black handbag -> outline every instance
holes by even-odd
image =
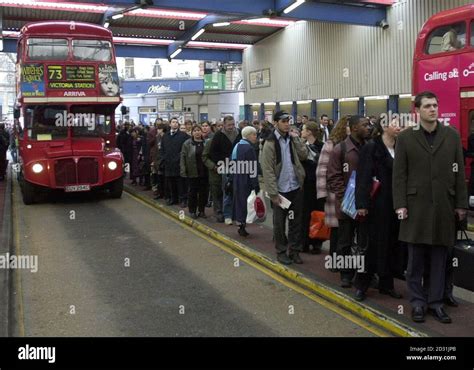
[[[474,240],[470,239],[466,231],[461,229],[461,238],[456,240],[455,246],[452,251],[452,263],[453,283],[457,286],[474,292]]]

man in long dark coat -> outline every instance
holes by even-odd
[[[172,118],[170,122],[170,131],[164,135],[161,142],[160,157],[164,164],[166,183],[168,187],[170,198],[167,203],[167,205],[178,204],[179,200],[179,195],[187,190],[179,188],[180,174],[180,158],[182,146],[185,141],[189,139],[189,137],[186,133],[179,130],[179,124],[177,118]]]
[[[459,134],[454,128],[446,126],[438,122],[438,100],[435,94],[427,91],[417,95],[415,99],[415,107],[420,119],[420,124],[403,131],[398,137],[394,162],[393,187],[394,207],[401,220],[399,239],[408,243],[408,258],[407,283],[411,296],[410,302],[413,307],[412,318],[415,322],[423,322],[427,306],[436,319],[444,323],[450,323],[451,319],[443,309],[443,298],[445,282],[445,272],[448,247],[455,245],[456,219],[463,220],[466,216],[468,202],[464,171],[463,152]],[[422,287],[422,277],[426,258],[430,258],[430,279],[427,300]]]

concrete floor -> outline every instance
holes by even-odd
[[[92,196],[84,194],[67,197],[62,196],[31,206],[24,206],[20,198],[18,184],[15,184],[14,205],[16,212],[17,238],[19,242],[16,253],[24,255],[38,255],[39,269],[36,274],[22,269],[16,272],[16,335],[32,336],[248,336],[375,336],[371,329],[336,313],[281,283],[252,266],[240,261],[240,267],[233,266],[236,257],[127,195],[119,200],[112,200],[102,195]],[[75,218],[71,219],[72,210]]]

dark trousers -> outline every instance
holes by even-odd
[[[446,262],[448,250],[447,246],[438,246],[422,244],[408,244],[408,254],[407,285],[411,296],[409,301],[413,307],[420,306],[424,308],[428,307],[433,308],[441,307],[443,300],[445,288],[445,280]],[[430,261],[430,277],[429,281],[424,280],[425,287],[421,286],[427,257]]]
[[[281,207],[272,205],[273,209],[273,232],[276,250],[278,254],[285,254],[289,248],[290,253],[302,251],[303,247],[302,242],[303,242],[301,232],[303,198],[303,191],[299,189],[286,193],[281,193],[281,195],[288,199],[291,203],[289,209],[282,209]],[[286,221],[288,217],[288,238],[286,235]]]
[[[207,203],[209,186],[207,177],[199,177],[195,178],[188,178],[189,188],[188,201],[189,213],[196,213],[196,209],[201,213],[205,212],[205,207]]]
[[[338,241],[338,227],[332,227],[331,230],[330,236],[330,240],[329,255],[333,256],[333,253],[336,253]]]
[[[183,177],[179,177],[178,180],[178,185],[179,201],[182,203],[187,203],[188,198],[188,194],[189,188],[188,178]]]
[[[217,183],[211,183],[210,187],[212,196],[214,217],[219,217],[223,215],[223,196],[222,185],[221,183],[215,184]]]
[[[8,162],[6,156],[7,151],[0,150],[0,177],[5,177],[6,175],[6,168],[7,170]]]
[[[358,222],[350,218],[346,218],[342,219],[339,219],[338,237],[337,235],[338,240],[337,244],[336,255],[346,256],[350,256],[352,254],[351,247],[355,244],[355,240],[358,227]],[[341,275],[341,279],[348,280],[352,280],[354,274],[354,270],[347,267],[340,270]]]
[[[167,176],[166,179],[166,183],[168,190],[168,195],[170,200],[174,203],[178,203],[179,199],[179,181],[180,177],[175,177]]]

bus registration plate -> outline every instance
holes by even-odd
[[[89,191],[90,189],[90,185],[74,185],[70,186],[66,186],[65,188],[65,192],[74,192]]]

